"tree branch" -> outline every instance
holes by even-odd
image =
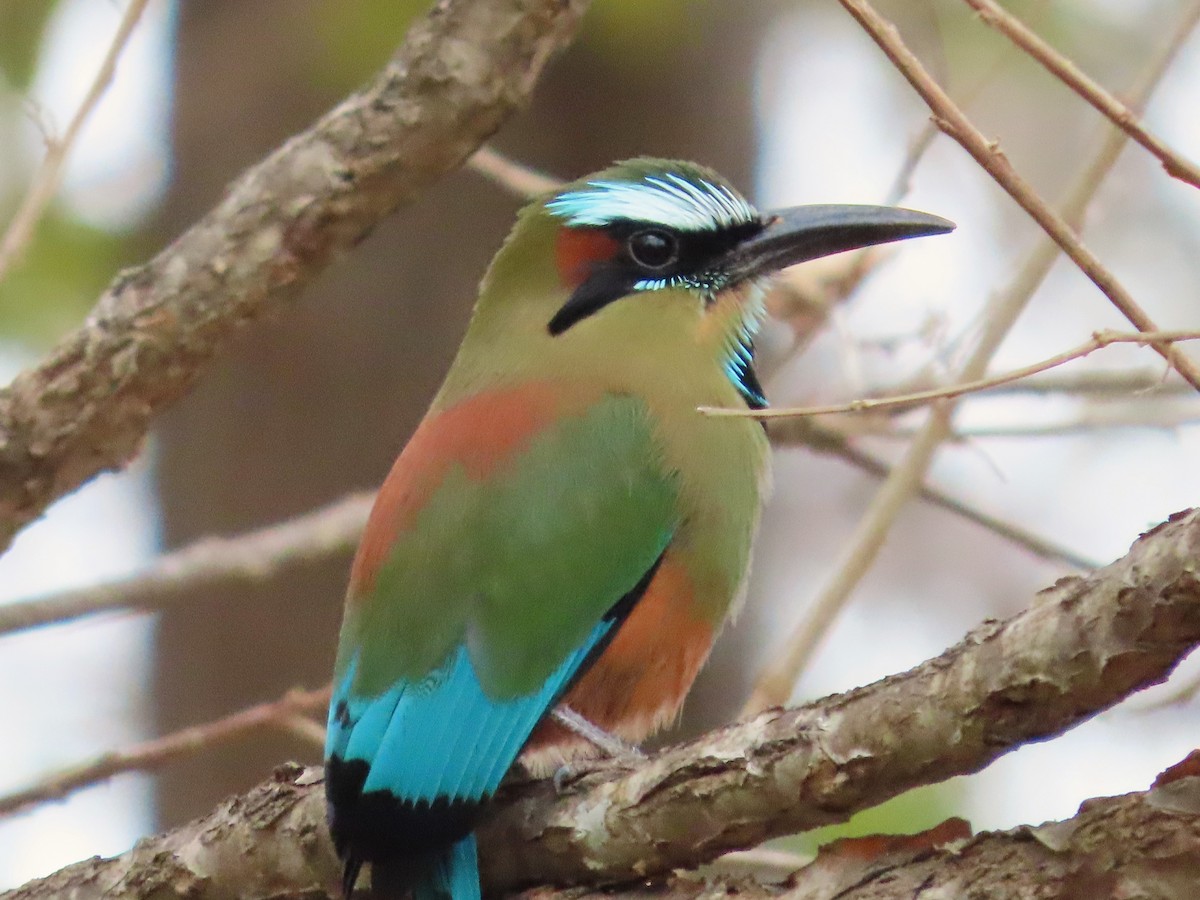
[[[788,701],[800,673],[878,555],[896,519],[910,497],[923,489],[926,474],[941,443],[953,436],[954,405],[943,400],[934,405],[899,461],[891,468],[879,492],[873,498],[840,556],[830,579],[811,602],[801,623],[793,630],[778,656],[763,668],[743,709],[743,715]],[[1049,234],[1031,252],[1004,290],[988,299],[979,336],[954,380],[964,382],[983,378],[994,355],[1045,278],[1058,254],[1058,247]],[[1068,227],[1079,229],[1085,211],[1118,158],[1126,136],[1115,128],[1102,142],[1093,159],[1080,172],[1062,204],[1059,219]],[[1189,17],[1174,32],[1164,48],[1154,56],[1135,88],[1135,106],[1144,104],[1195,24],[1195,17]],[[948,110],[966,119],[943,94]],[[1048,214],[1054,216],[1041,200],[1030,192]],[[898,51],[908,52],[897,41]],[[909,63],[920,68],[914,57]]]
[[[1064,563],[1080,571],[1090,571],[1100,567],[1100,563],[1053,541],[983,511],[933,485],[922,483],[916,493],[921,499],[950,513],[961,517],[1046,560]],[[767,424],[772,446],[803,446],[818,453],[831,455],[876,478],[886,478],[892,469],[890,464],[854,446],[846,434],[811,419],[780,419]]]
[[[911,900],[918,897],[959,898],[1003,898],[1007,900],[1076,900],[1083,897],[1193,898],[1200,864],[1200,777],[1186,777],[1141,793],[1086,801],[1073,819],[961,838],[927,840],[925,835],[898,838],[872,837],[836,842],[824,848],[816,861],[792,874],[787,880],[764,884],[748,878],[679,876],[662,883],[641,883],[621,889],[585,892],[539,889],[520,895],[528,900],[694,900],[732,896],[745,900],[769,900],[784,896],[794,900]]]
[[[434,180],[459,166],[526,99],[549,56],[570,41],[588,0],[440,0],[426,19],[413,26],[396,56],[374,80],[241,176],[215,208],[150,262],[120,274],[102,296],[84,326],[64,339],[39,365],[20,374],[0,395],[0,549],[48,504],[100,472],[121,467],[137,452],[152,417],[185,395],[209,359],[226,349],[245,326],[280,309],[331,261],[357,244],[379,221]]]
[[[287,730],[322,748],[324,741],[324,727],[306,718],[305,713],[323,713],[329,702],[332,687],[328,686],[309,691],[292,689],[276,700],[257,704],[212,721],[194,725],[121,749],[105,753],[95,758],[56,772],[25,788],[0,797],[0,816],[9,815],[50,800],[60,799],[78,790],[127,772],[148,771],[272,726]]]
[[[1144,394],[1151,398],[1194,394],[1194,388],[1177,378],[1168,377],[1172,374],[1171,369],[1147,367],[1134,369],[1098,369],[1073,373],[1061,372],[1035,376],[1012,385],[998,387],[992,394],[1019,393],[1082,395],[1095,395],[1107,400],[1112,396]]]
[[[359,540],[374,499],[374,491],[351,494],[328,505],[293,518],[230,537],[208,536],[155,560],[148,569],[125,578],[49,594],[0,606],[0,636],[29,628],[66,622],[91,614],[121,610],[158,611],[207,593],[217,596],[222,589],[234,584],[262,583],[304,565],[327,563],[338,555],[345,557],[347,566]]]
[[[1141,688],[1161,681],[1200,640],[1200,510],[1178,514],[1139,539],[1124,558],[1084,578],[1065,578],[1037,596],[1029,609],[1003,623],[987,622],[946,653],[900,675],[795,709],[773,710],[665,751],[630,769],[613,762],[595,764],[559,796],[547,782],[514,783],[505,788],[480,832],[487,889],[500,892],[535,883],[595,883],[632,880],[698,864],[770,837],[836,822],[916,786],[976,771],[1017,746],[1057,735]],[[318,771],[290,767],[250,793],[226,802],[208,817],[165,835],[145,840],[120,858],[88,860],[2,896],[4,900],[62,897],[143,900],[175,890],[192,898],[320,897],[336,879],[336,865],[328,843]]]
[[[517,198],[525,201],[560,188],[565,183],[558,179],[537,171],[517,161],[505,156],[490,146],[483,146],[468,159],[467,164],[470,168]]]
[[[1083,243],[1067,221],[1052,210],[1025,179],[1019,175],[995,142],[987,139],[937,83],[903,41],[894,25],[879,14],[867,0],[839,0],[928,105],[939,128],[968,152],[976,161],[1042,228],[1121,313],[1141,332],[1159,331],[1158,326],[1117,279]],[[1174,345],[1150,344],[1193,387],[1200,391],[1200,366]]]
[[[1200,188],[1200,169],[1149,131],[1136,112],[1079,69],[1073,62],[1057,51],[994,0],[964,0],[986,24],[1001,33],[1159,160],[1167,173],[1195,187]],[[1189,30],[1200,18],[1200,6],[1193,5],[1187,12]]]

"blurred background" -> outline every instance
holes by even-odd
[[[637,153],[692,158],[719,169],[761,205],[888,201],[905,163],[916,163],[901,202],[957,221],[957,233],[888,250],[849,300],[829,310],[805,307],[845,260],[799,272],[776,303],[787,315],[764,334],[760,363],[774,406],[832,402],[925,384],[956,372],[979,330],[981,313],[1041,238],[1037,228],[954,143],[939,135],[918,155],[911,149],[927,126],[928,110],[834,0],[596,0],[576,45],[550,68],[530,107],[495,138],[497,149],[544,172],[572,177]],[[128,472],[100,478],[57,505],[0,559],[0,604],[135,572],[172,547],[285,519],[378,483],[425,408],[458,343],[484,266],[505,234],[520,201],[468,169],[429,190],[322,277],[283,319],[253,328],[156,427],[144,454]],[[242,169],[311,121],[380,66],[427,3],[384,0],[152,0],[122,58],[116,81],[77,144],[63,189],[21,262],[0,283],[0,377],[7,380],[78,323],[119,267],[145,259],[207,210]],[[903,511],[882,553],[805,666],[792,697],[800,701],[865,683],[937,654],[986,617],[1012,616],[1059,576],[1121,556],[1138,533],[1200,496],[1200,400],[1177,390],[1150,351],[1115,346],[1067,369],[1152,385],[1104,393],[1060,383],[963,401],[955,440],[941,448],[928,481],[973,508],[1056,542],[1079,559],[1045,558],[955,514],[915,499]],[[109,615],[0,638],[0,796],[95,755],[327,680],[349,558],[338,557],[239,592],[197,596],[162,616]],[[1200,674],[1186,664],[1167,687],[1143,694],[1058,740],[1018,750],[980,775],[906,795],[852,823],[857,830],[916,831],[958,813],[982,830],[1069,816],[1086,797],[1136,790],[1196,746],[1197,707],[1166,696]],[[781,445],[745,612],[720,643],[688,704],[681,734],[731,720],[824,586],[880,481],[837,457]],[[1109,130],[1099,115],[954,0],[878,0],[926,65],[1048,200],[1062,197]],[[279,761],[320,757],[312,742],[270,729],[146,774],[131,774],[0,820],[0,889],[89,855],[119,853],[141,836],[205,812],[221,797],[260,781]],[[0,226],[9,220],[44,153],[43,131],[60,132],[89,85],[123,12],[124,0],[0,0]],[[1200,198],[1136,146],[1123,154],[1089,210],[1085,238],[1164,328],[1200,328]],[[1027,0],[1006,5],[1095,78],[1118,93],[1135,84],[1193,4],[1169,0]],[[1059,261],[996,356],[995,371],[1030,363],[1125,323],[1073,265]],[[1192,158],[1200,155],[1200,40],[1185,43],[1145,111],[1149,127]],[[837,421],[856,449],[896,460],[923,412],[885,419]]]

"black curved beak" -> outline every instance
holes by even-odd
[[[862,205],[807,205],[770,212],[763,215],[766,226],[763,231],[737,245],[728,257],[727,271],[735,281],[771,273],[802,262],[845,251],[909,238],[951,232],[955,224],[938,216],[903,208]]]

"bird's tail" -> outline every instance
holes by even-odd
[[[440,854],[428,876],[420,880],[414,887],[413,900],[480,900],[481,894],[476,842],[474,834],[469,834]]]
[[[481,900],[476,840],[473,834],[469,834],[432,858],[415,867],[410,861],[400,864],[375,863],[372,867],[372,888],[376,896],[397,899],[407,897],[410,891],[412,900]]]

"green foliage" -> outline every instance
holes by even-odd
[[[950,817],[961,814],[962,799],[961,780],[952,780],[906,792],[881,805],[862,811],[843,824],[830,826],[774,842],[773,846],[807,855],[814,855],[819,847],[836,839],[876,834],[913,834],[929,829]]]
[[[11,0],[0,4],[0,73],[11,88],[17,91],[23,91],[28,88],[35,72],[43,33],[55,5],[55,0]]]
[[[22,260],[0,283],[0,337],[44,345],[69,328],[77,324],[129,254],[127,243],[121,236],[88,226],[52,207],[42,221]]]

